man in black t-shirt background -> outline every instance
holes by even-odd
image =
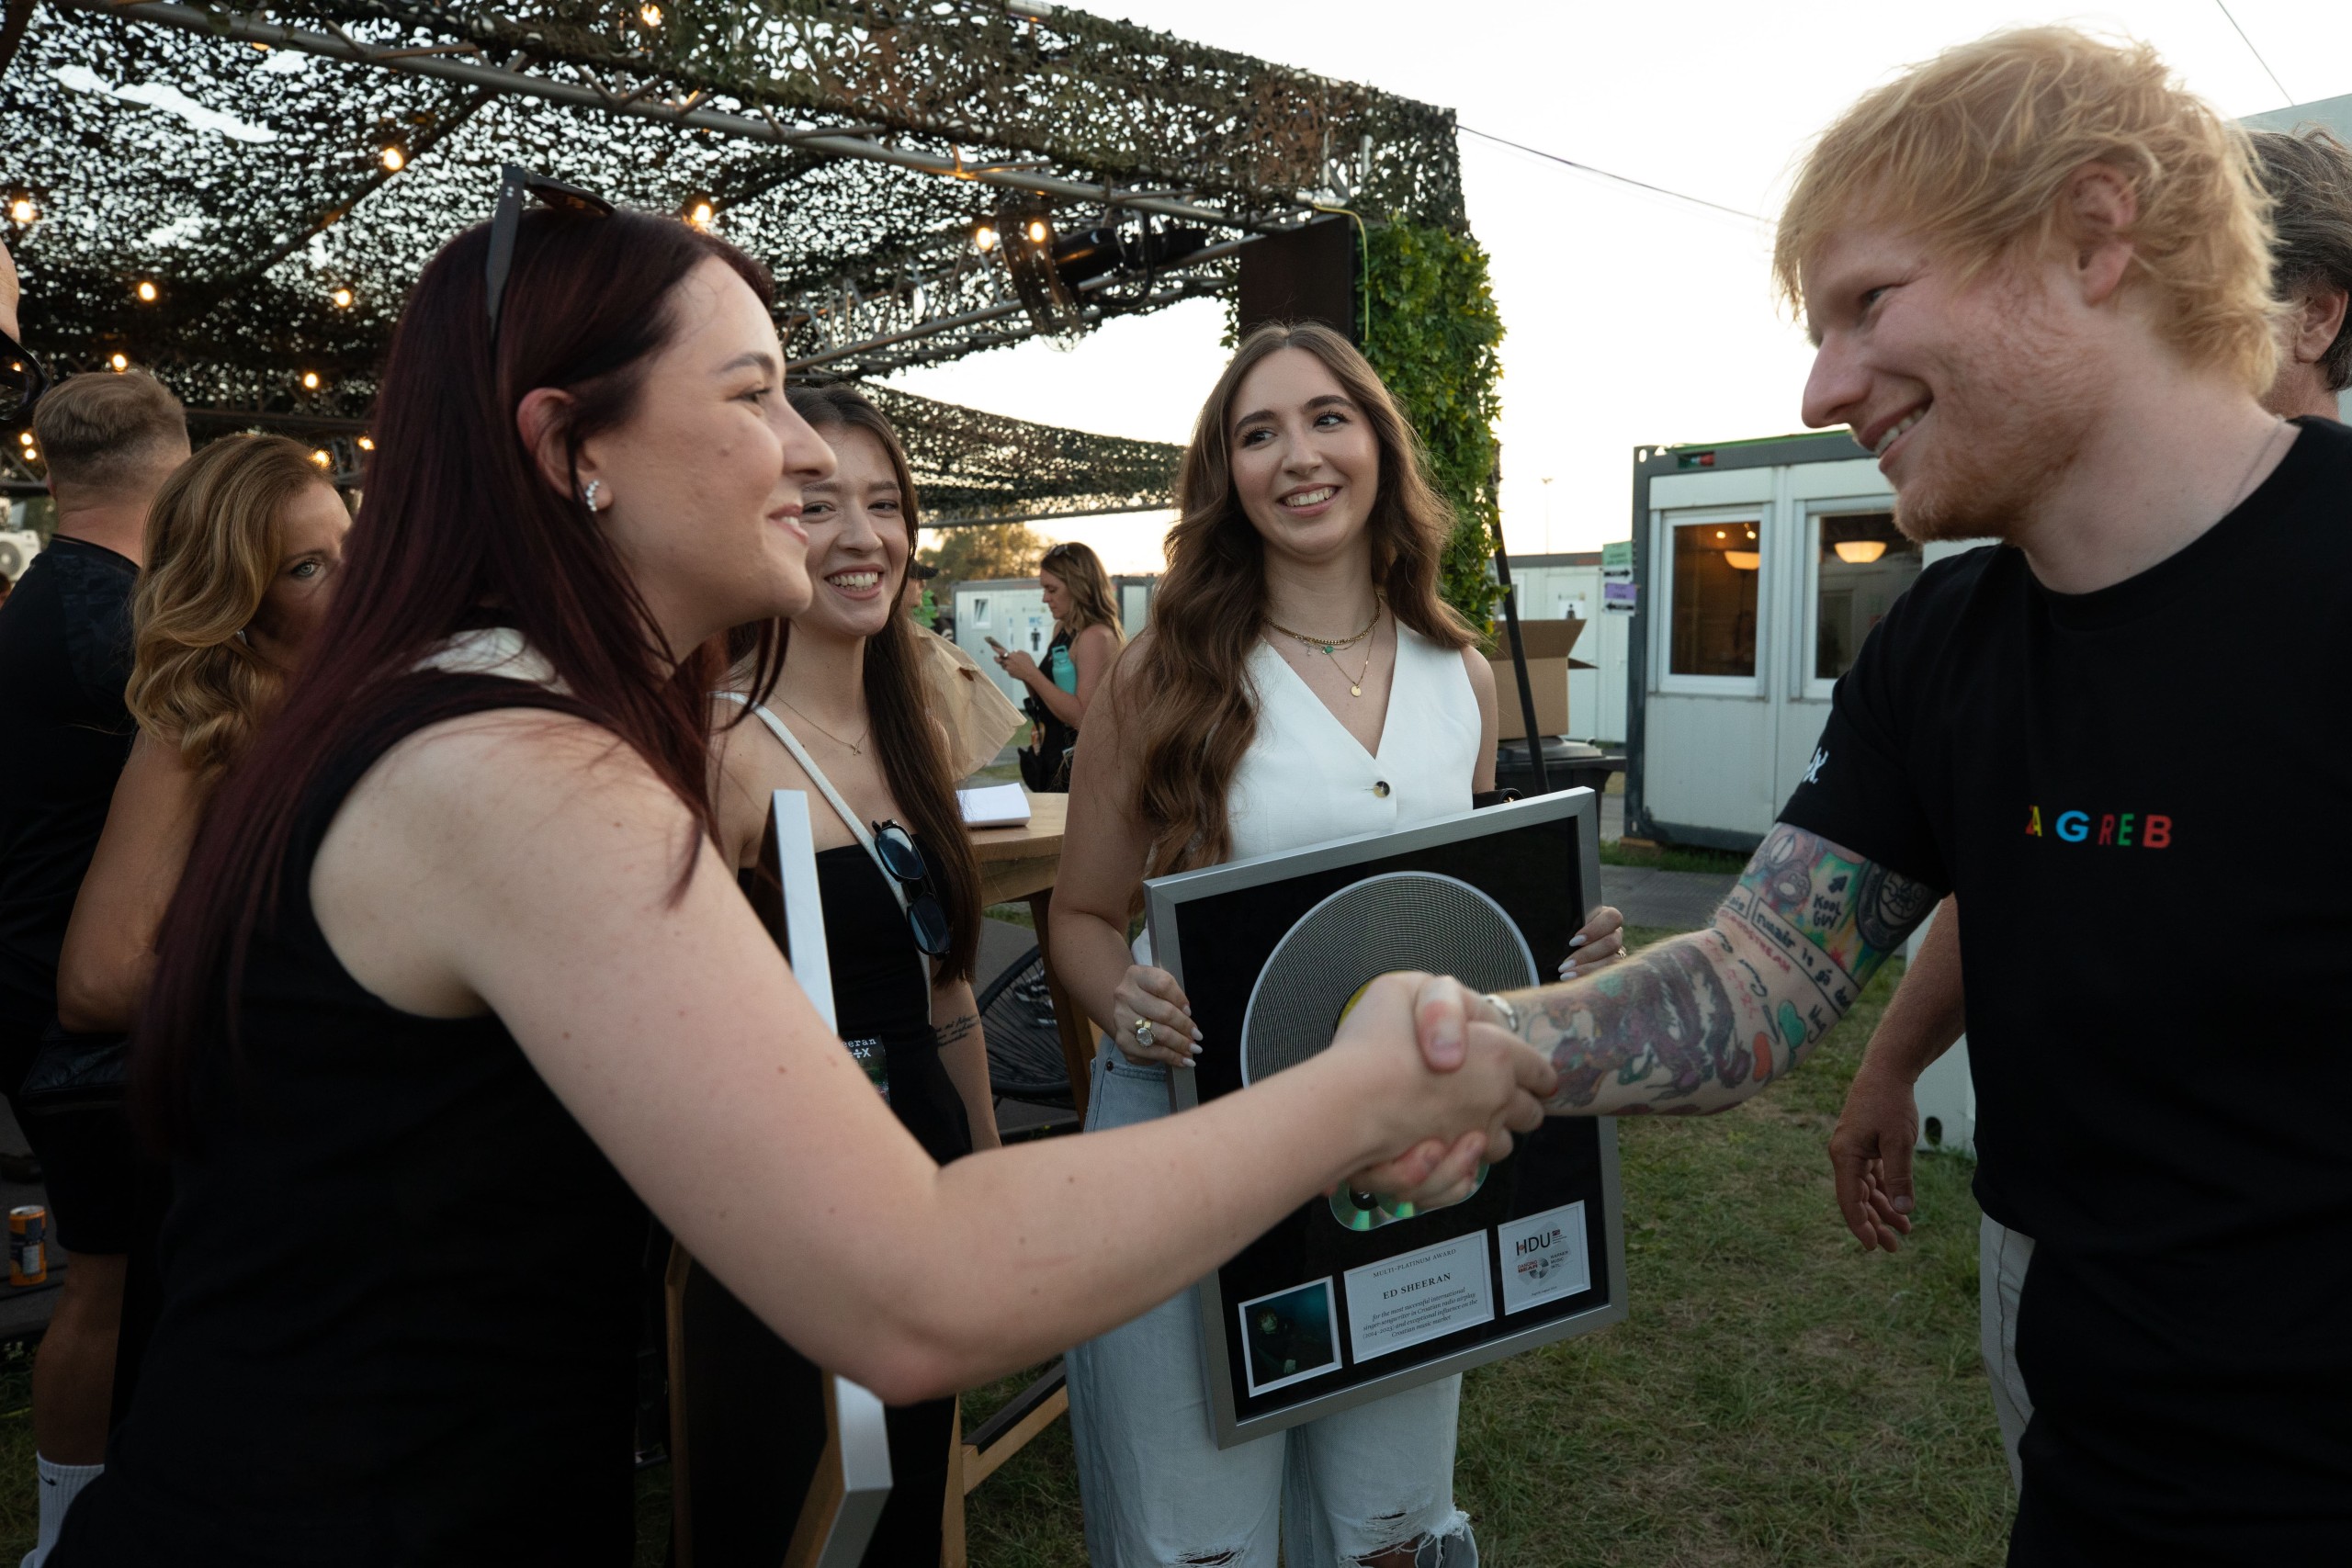
[[[55,1011],[56,966],[63,934],[136,729],[123,700],[131,665],[130,602],[142,554],[147,509],[163,482],[191,451],[179,401],[150,377],[135,372],[74,376],[50,390],[33,409],[33,427],[56,508],[55,535],[0,608],[0,755],[9,759],[9,813],[0,819],[0,1089],[13,1097]],[[67,1255],[62,1284],[35,1360],[32,1414],[40,1476],[41,1544],[27,1561],[37,1565],[77,1492],[103,1468],[132,1196],[131,1151],[119,1111],[41,1117],[19,1106],[20,1119],[46,1173],[53,1240]],[[13,288],[0,303],[0,329],[16,338]]]
[[[2039,1241],[2022,1303],[2018,1353],[2035,1394],[2011,1563],[2338,1562],[2352,1538],[2352,1170],[2341,1128],[2352,1085],[2352,902],[2329,867],[2295,852],[2352,822],[2352,761],[2337,672],[2352,651],[2352,430],[2266,412],[2283,309],[2268,293],[2269,226],[2245,135],[2181,88],[2149,49],[2033,28],[1961,46],[1863,97],[1809,154],[1776,231],[1775,275],[1818,346],[1803,408],[1809,425],[1847,424],[1895,488],[1897,522],[1912,538],[2001,541],[1929,567],[1874,629],[1842,681],[1809,770],[1709,929],[1661,943],[1601,975],[1493,999],[1495,1018],[1554,1058],[1556,1113],[1703,1112],[1726,1109],[1796,1066],[1941,897],[1960,894],[1984,1210]],[[2181,716],[2227,712],[2243,776],[2221,768]],[[2232,939],[2217,956],[2171,962],[2218,926]]]
[[[1840,1211],[1863,1247],[1897,1250],[1915,1201],[1911,1156],[1919,1133],[1915,1088],[1924,1071],[1962,1036],[1966,1021],[1956,898],[1946,898],[1874,1032],[1828,1147]],[[2279,367],[2262,404],[2281,418],[2339,418],[2339,396],[2352,382],[2352,151],[2322,128],[2295,132],[2256,131],[2252,136],[2263,185],[2273,200],[2272,284],[2290,310],[2282,329]],[[1982,1351],[2014,1481],[2018,1475],[2018,1447],[2032,1404],[2015,1357],[2016,1319],[2034,1239],[1987,1215],[1981,1222]]]

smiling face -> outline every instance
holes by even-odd
[[[870,637],[882,630],[891,616],[910,552],[902,491],[887,451],[871,432],[838,424],[823,431],[837,463],[831,475],[807,487],[803,520],[808,536],[808,570],[814,594],[807,609],[794,618],[796,629],[807,628],[846,638]]]
[[[1378,493],[1380,450],[1373,426],[1321,360],[1304,349],[1283,348],[1270,355],[1247,373],[1235,391],[1229,437],[1231,482],[1243,511],[1270,550],[1306,560],[1320,560],[1366,547],[1366,525]]]
[[[1896,490],[1896,522],[1914,539],[2011,537],[2030,516],[2039,497],[2081,450],[2105,400],[2104,334],[2066,293],[2062,259],[2027,254],[1988,266],[1962,284],[1926,241],[1887,227],[1856,223],[1831,235],[1803,272],[1808,320],[1818,352],[1804,393],[1804,418],[1811,427],[1847,423]]]
[[[581,482],[599,481],[599,519],[676,652],[732,626],[804,611],[811,597],[801,515],[804,490],[833,472],[832,451],[790,407],[784,394],[782,349],[768,312],[747,284],[723,260],[705,260],[681,282],[670,301],[677,321],[670,342],[649,359],[633,412],[627,422],[581,441],[578,456]]]
[[[279,559],[265,594],[246,629],[248,639],[273,662],[288,668],[301,656],[326,612],[351,520],[339,496],[329,485],[308,485],[284,505],[278,519]]]

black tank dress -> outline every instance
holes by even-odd
[[[695,1568],[772,1568],[782,1560],[826,1438],[820,1371],[736,1302],[708,1272],[696,1269],[689,1281],[696,1337],[724,1376],[689,1379],[690,1421],[698,1437],[691,1450],[692,1543]],[[886,1065],[889,1104],[933,1159],[944,1164],[973,1150],[968,1119],[960,1095],[944,1069],[931,1023],[928,974],[891,886],[864,848],[853,842],[816,856],[839,1034],[850,1045],[877,1042]],[[955,1403],[952,1397],[886,1410],[894,1484],[863,1561],[868,1568],[903,1568],[939,1562],[947,1456]],[[876,1247],[900,1247],[908,1237],[876,1236]]]
[[[175,1163],[175,1197],[161,1237],[163,1303],[130,1413],[111,1442],[106,1472],[77,1499],[51,1562],[58,1568],[136,1564],[628,1564],[633,1552],[632,1420],[644,1209],[493,1017],[435,1021],[391,1009],[344,970],[318,928],[308,892],[314,854],[344,797],[382,753],[416,728],[467,712],[523,706],[586,713],[576,702],[496,677],[426,674],[401,680],[300,804],[274,914],[256,930],[243,983],[240,1064],[216,1052],[197,1084],[204,1120],[200,1150]]]

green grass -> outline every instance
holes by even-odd
[[[1631,1317],[1615,1327],[1477,1370],[1465,1379],[1456,1499],[1475,1518],[1485,1561],[1515,1568],[1996,1564],[2004,1555],[2011,1495],[1976,1347],[1976,1209],[1967,1189],[1972,1166],[1953,1156],[1922,1156],[1914,1243],[1894,1258],[1862,1254],[1837,1218],[1824,1147],[1861,1049],[1900,970],[1894,964],[1798,1073],[1723,1117],[1620,1121]],[[972,1494],[967,1515],[974,1568],[1083,1568],[1080,1517],[1067,1425],[1058,1424]],[[1024,1380],[1011,1380],[967,1402],[967,1428]],[[1634,927],[1637,947],[1673,933]]]
[[[1649,867],[1669,871],[1696,872],[1722,874],[1736,874],[1744,870],[1749,857],[1745,853],[1680,845],[1663,845],[1653,848],[1625,845],[1619,840],[1601,840],[1600,846],[1600,861],[1605,864]]]

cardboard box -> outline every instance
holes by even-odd
[[[1595,668],[1571,654],[1588,623],[1573,620],[1521,620],[1520,627],[1540,734],[1550,736],[1565,735],[1569,728],[1567,676],[1570,671]],[[1508,626],[1497,623],[1494,655],[1488,661],[1494,672],[1498,711],[1498,739],[1523,739],[1526,733],[1510,649]]]

